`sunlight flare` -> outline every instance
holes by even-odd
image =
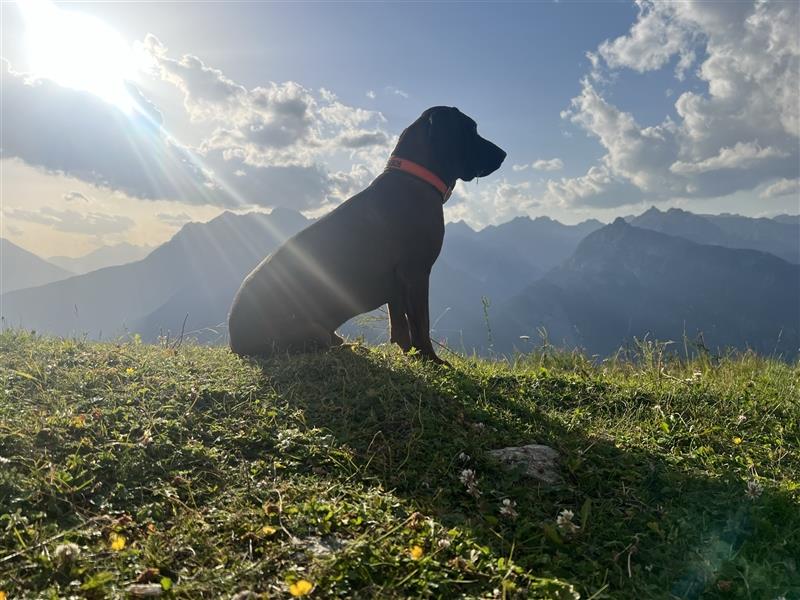
[[[35,76],[49,79],[62,86],[89,92],[129,114],[135,108],[135,102],[128,90],[128,82],[135,78],[137,72],[142,66],[142,60],[133,49],[116,31],[95,17],[77,12],[61,10],[48,0],[18,0],[17,4],[25,21],[25,44],[32,71]]]

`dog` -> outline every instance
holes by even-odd
[[[350,318],[388,304],[391,341],[408,353],[413,347],[419,355],[437,363],[445,363],[435,354],[429,331],[429,280],[431,269],[442,248],[444,233],[443,204],[447,201],[458,178],[467,181],[495,172],[506,158],[506,151],[477,134],[477,123],[454,107],[437,106],[429,109],[403,131],[383,173],[366,188],[300,232],[262,261],[244,280],[233,301],[229,316],[229,335],[231,351],[239,355],[268,356],[278,351],[306,351],[340,345],[343,341],[334,331]]]

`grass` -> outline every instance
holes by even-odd
[[[0,336],[0,590],[8,598],[125,597],[131,584],[141,583],[169,598],[266,597],[404,598],[408,597],[533,598],[800,598],[800,367],[747,354],[718,359],[670,360],[651,344],[636,362],[618,360],[595,364],[579,355],[546,351],[521,357],[513,364],[451,357],[452,370],[423,363],[385,347],[348,346],[325,353],[259,362],[239,359],[224,349],[186,346],[177,350],[133,343],[105,344],[49,339],[8,331]],[[530,443],[545,443],[561,452],[564,483],[549,487],[502,468],[485,455],[487,450]],[[474,494],[462,481],[465,468],[475,472]],[[576,530],[557,517],[571,510]]]

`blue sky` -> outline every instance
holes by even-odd
[[[503,169],[477,184],[462,185],[447,208],[447,216],[479,227],[521,215],[549,215],[567,222],[639,212],[650,205],[677,206],[699,212],[737,212],[754,216],[798,211],[798,18],[797,3],[641,3],[624,2],[436,3],[263,3],[257,2],[59,3],[56,8],[95,17],[148,60],[131,78],[139,99],[161,125],[151,131],[142,119],[114,116],[118,109],[85,90],[69,88],[55,73],[37,73],[29,41],[30,21],[24,21],[18,3],[2,3],[6,142],[3,148],[3,235],[43,254],[77,253],[111,242],[157,243],[166,240],[184,220],[207,220],[222,210],[293,206],[311,215],[323,213],[368,183],[388,156],[394,137],[428,105],[455,105],[478,121],[481,133],[509,151]],[[42,132],[42,119],[9,119],[13,107],[35,106],[47,112],[50,129]],[[77,152],[52,141],[63,131],[85,138],[87,146]],[[67,47],[82,31],[78,24],[58,42]],[[196,169],[176,174],[189,156]]]

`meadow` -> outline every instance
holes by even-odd
[[[226,349],[186,344],[97,343],[49,338],[11,331],[0,334],[0,595],[1,599],[83,597],[254,598],[632,598],[797,599],[800,587],[800,365],[745,353],[715,356],[700,351],[689,361],[671,355],[663,344],[642,343],[634,354],[601,361],[547,347],[503,361],[444,354],[453,368],[434,366],[385,346],[349,345],[323,353],[259,361],[239,359]],[[537,443],[558,450],[560,481],[550,485],[504,467],[487,455],[488,450]]]

